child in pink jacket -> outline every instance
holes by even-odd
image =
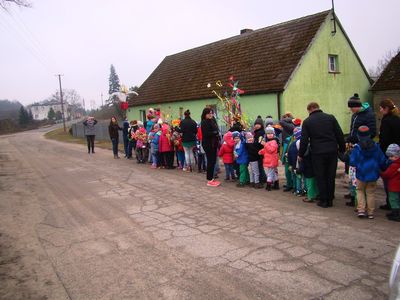
[[[234,160],[233,157],[234,145],[234,141],[232,137],[232,132],[228,132],[224,135],[223,140],[224,141],[219,151],[218,156],[223,158],[222,159],[225,167],[226,176],[225,180],[227,181],[236,179],[234,172],[233,164]]]
[[[267,183],[266,190],[271,191],[272,188],[278,190],[279,188],[278,171],[277,167],[278,167],[279,156],[278,152],[279,146],[277,138],[275,136],[275,131],[273,127],[269,126],[266,129],[266,141],[263,141],[262,144],[265,147],[258,153],[263,156],[263,165],[265,172],[267,176]]]

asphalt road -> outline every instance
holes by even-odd
[[[87,155],[85,146],[45,140],[41,130],[0,137],[0,299],[386,299],[388,291],[387,283],[392,259],[400,238],[399,224],[384,219],[384,211],[378,211],[375,220],[361,220],[356,218],[352,209],[344,206],[342,181],[338,181],[337,199],[333,208],[323,209],[311,204],[305,204],[298,198],[283,192],[236,188],[233,183],[225,183],[219,188],[206,187],[204,175],[184,173],[177,170],[154,170],[124,159],[114,160],[110,150],[96,149],[96,155]],[[382,201],[383,193],[379,190],[377,200]]]

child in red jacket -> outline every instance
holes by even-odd
[[[233,157],[234,145],[234,141],[232,137],[232,132],[228,132],[224,135],[223,139],[224,141],[219,151],[218,156],[223,158],[222,159],[225,167],[226,176],[225,180],[227,181],[232,180],[236,180],[236,178],[234,172],[233,164],[234,160]]]
[[[389,220],[400,222],[400,161],[400,149],[399,145],[395,144],[391,144],[387,149],[386,154],[392,162],[390,165],[380,176],[388,181],[388,188],[389,200],[392,212],[386,215]]]
[[[279,154],[279,146],[277,138],[275,136],[275,132],[273,127],[269,126],[265,129],[266,135],[266,140],[261,143],[264,148],[258,152],[263,156],[263,165],[265,172],[267,176],[267,183],[266,190],[270,192],[272,188],[278,190],[279,188],[278,168]]]

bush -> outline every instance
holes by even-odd
[[[73,135],[73,131],[71,126],[68,131],[71,136]]]

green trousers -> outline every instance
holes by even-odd
[[[307,191],[307,198],[310,200],[315,200],[319,194],[319,193],[315,177],[311,178],[305,178],[305,183]]]
[[[287,162],[284,164],[285,168],[285,172],[286,184],[287,188],[294,188],[293,184],[293,180],[292,176],[293,176],[291,171],[289,171],[289,164]]]
[[[400,209],[400,192],[388,192],[389,200],[390,205],[392,209]]]
[[[245,184],[249,182],[250,180],[248,169],[248,168],[247,164],[240,164],[239,166],[239,170],[240,174],[239,179],[240,184]]]

